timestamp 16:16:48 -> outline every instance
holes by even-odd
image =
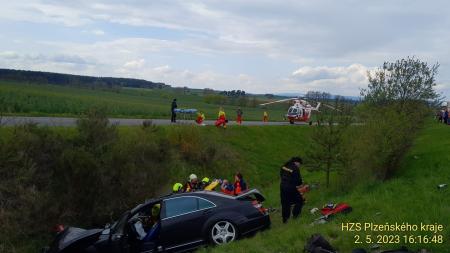
[[[363,236],[357,235],[354,236],[354,243],[357,244],[365,243],[368,244],[372,243],[383,244],[401,244],[399,243],[406,244],[442,244],[444,240],[443,235],[439,234],[427,235],[403,235],[394,234],[390,235],[375,235],[377,236],[367,235]]]

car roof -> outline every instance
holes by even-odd
[[[135,213],[139,210],[145,206],[173,197],[190,196],[195,196],[199,197],[210,196],[228,199],[233,200],[238,199],[247,195],[255,193],[261,195],[262,197],[262,194],[256,189],[250,189],[242,194],[235,196],[230,195],[222,193],[223,192],[209,191],[197,191],[191,192],[177,193],[173,193],[161,196],[161,197],[151,199],[147,199],[144,203],[140,204],[131,210],[131,213]]]

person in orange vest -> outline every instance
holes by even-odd
[[[241,108],[239,107],[236,112],[237,113],[237,117],[236,120],[237,124],[241,125],[242,123],[242,118],[243,112]]]
[[[268,115],[267,111],[264,111],[263,116],[263,122],[268,122]]]
[[[222,107],[220,107],[218,115],[218,118],[215,124],[217,127],[222,126],[224,128],[226,128],[226,122],[227,124],[226,115]]]
[[[242,192],[247,190],[247,185],[243,178],[242,174],[239,172],[238,171],[235,175],[235,181],[233,187],[234,185],[234,195],[237,195],[241,193]]]
[[[205,117],[204,113],[200,112],[197,113],[196,123],[200,125],[204,123],[203,122],[205,118]]]
[[[225,179],[222,181],[221,190],[222,192],[228,195],[233,195],[234,193],[234,189],[233,184],[229,183],[229,181]]]

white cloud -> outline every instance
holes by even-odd
[[[102,36],[106,34],[105,31],[104,31],[100,29],[95,29],[91,30],[84,30],[81,32],[92,34],[98,36]]]
[[[4,52],[0,52],[0,58],[9,59],[15,59],[19,58],[19,54],[13,51],[2,51]]]
[[[139,60],[135,60],[129,61],[124,64],[124,68],[133,69],[140,68],[145,65],[145,60],[143,59],[137,59]]]
[[[302,67],[294,71],[290,77],[285,79],[286,88],[291,89],[288,91],[300,91],[305,92],[311,90],[326,91],[333,94],[348,95],[359,95],[359,89],[366,87],[368,83],[367,72],[369,68],[360,64],[351,64],[353,65],[333,67],[324,66],[312,67],[308,66]]]
[[[450,51],[444,50],[450,42],[450,36],[446,28],[450,26],[449,3],[442,0],[437,0],[432,3],[416,1],[407,3],[387,1],[330,1],[326,0],[306,1],[287,0],[282,2],[272,0],[186,1],[182,0],[160,1],[137,0],[126,2],[115,0],[89,0],[69,1],[47,0],[3,1],[0,11],[0,21],[6,25],[19,23],[20,36],[11,30],[1,34],[0,49],[0,58],[2,66],[30,67],[34,69],[41,67],[49,71],[79,71],[79,74],[112,75],[146,78],[178,85],[194,85],[198,87],[216,87],[220,89],[243,86],[252,92],[303,91],[310,89],[318,89],[340,94],[359,94],[358,87],[366,87],[365,66],[380,66],[384,60],[394,60],[411,54],[431,62],[441,62],[439,90],[449,90],[450,66]],[[43,28],[47,25],[50,33],[29,31],[22,26],[36,23]],[[80,38],[64,37],[71,30],[84,32]],[[290,73],[298,65],[305,66]],[[10,43],[9,39],[25,43]],[[47,42],[42,43],[42,38],[48,38]]]

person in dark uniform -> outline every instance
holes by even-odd
[[[303,198],[300,192],[301,187],[303,182],[301,177],[299,168],[302,163],[302,159],[299,157],[293,157],[283,166],[281,167],[280,172],[281,181],[280,184],[280,195],[281,199],[282,213],[283,223],[286,223],[290,216],[292,211],[293,218],[297,218],[300,214],[304,203]],[[292,205],[294,206],[292,210]]]
[[[176,100],[177,102],[176,98],[174,99],[173,100],[171,106],[171,122],[176,122],[176,114],[175,109],[177,108],[177,104]]]

